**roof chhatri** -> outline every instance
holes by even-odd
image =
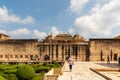
[[[72,35],[70,34],[58,34],[57,36],[56,34],[55,40],[72,40]]]

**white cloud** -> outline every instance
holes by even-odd
[[[82,10],[85,5],[89,0],[71,0],[70,3],[69,9],[68,10],[73,13],[78,13]]]
[[[91,14],[90,15],[86,15],[79,17],[75,20],[75,26],[76,30],[79,30],[82,34],[86,36],[92,34],[99,35],[108,36],[112,34],[112,30],[116,27],[120,26],[120,15],[119,17],[120,13],[120,9],[119,11],[120,7],[120,1],[118,0],[110,0],[109,2],[105,4],[104,4],[101,8],[99,4],[98,6],[98,2],[91,10]]]
[[[27,16],[27,17],[22,19],[21,17],[14,15],[16,14],[10,13],[9,13],[8,9],[4,6],[2,7],[0,7],[0,23],[8,23],[12,22],[13,23],[18,23],[27,24],[31,23],[29,24],[34,24],[34,20],[32,16]]]
[[[18,36],[25,35],[29,35],[31,32],[26,28],[20,28],[22,29],[11,30],[13,31],[8,31],[9,34],[13,36]]]
[[[43,39],[48,35],[44,32],[41,32],[37,30],[33,30],[33,32],[34,38]]]
[[[72,28],[71,28],[67,31],[71,34],[75,33],[74,32],[74,29]]]
[[[91,13],[98,13],[100,8],[103,6],[98,3],[96,4],[94,4],[96,5],[92,8]]]
[[[29,16],[27,17],[25,19],[17,21],[21,23],[28,24],[29,23],[34,24],[34,21],[32,16]]]
[[[29,29],[25,28],[21,28],[14,30],[8,31],[0,29],[0,33],[1,31],[2,33],[10,35],[12,38],[20,39],[23,38],[23,39],[30,38],[34,38],[41,39],[39,40],[46,38],[44,37],[48,37],[46,36],[52,32],[54,36],[55,36],[60,33],[61,33],[63,32],[56,27],[57,26],[52,26],[50,30],[50,32],[46,33],[47,32],[42,32],[38,30],[34,30],[30,31]]]
[[[31,38],[43,39],[48,35],[44,32],[41,32],[37,30],[30,31],[29,29],[25,28],[21,28],[19,29],[8,31],[0,29],[0,32],[6,34],[7,34],[13,38],[14,39],[22,39],[20,38],[24,39]]]
[[[52,31],[53,35],[56,35],[63,32],[56,27],[57,26],[52,26],[51,31],[50,29],[50,34]]]
[[[56,27],[57,26],[52,26],[50,30],[50,32],[47,33],[39,31],[40,30],[33,30],[33,34],[34,38],[43,39],[46,37],[48,37],[46,36],[52,32],[53,35],[55,36],[61,32],[63,32]]]
[[[7,31],[5,30],[0,29],[0,33],[7,34]]]

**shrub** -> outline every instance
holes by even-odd
[[[52,68],[48,67],[40,67],[38,68],[37,68],[35,72],[38,73],[47,72]]]
[[[19,66],[17,65],[0,65],[0,68],[7,69],[13,69]]]
[[[0,75],[0,80],[5,80],[5,78],[1,76]]]
[[[53,65],[54,63],[54,68],[59,68],[60,67],[60,63],[59,65],[54,59],[52,62]]]
[[[15,74],[17,70],[18,69],[12,69],[10,70],[4,70],[4,73],[7,74]]]
[[[23,65],[19,67],[16,73],[16,76],[21,80],[28,80],[32,79],[35,75],[35,72],[32,66],[28,65]]]
[[[8,74],[2,74],[2,75],[5,79],[6,80],[10,79],[9,78]]]
[[[46,67],[55,67],[55,64],[47,64]]]
[[[9,79],[7,80],[18,80],[15,74],[7,74],[9,75]]]
[[[15,74],[5,74],[3,75],[5,79],[6,80],[18,80]]]
[[[0,65],[0,71],[7,73],[11,72],[9,73],[15,73],[17,70],[17,65]]]
[[[0,71],[0,75],[3,76],[4,74],[4,72],[2,71]]]
[[[43,75],[35,76],[31,79],[33,80],[44,80],[44,75],[42,74]]]
[[[36,64],[38,65],[33,65],[35,66],[32,65],[34,69],[36,72],[39,67],[45,67],[41,64]]]
[[[58,63],[54,60],[52,60],[52,64],[56,64]]]
[[[48,62],[44,62],[43,65],[44,66],[48,64]]]
[[[7,80],[18,80],[17,77],[11,77]]]

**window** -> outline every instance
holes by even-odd
[[[36,58],[38,58],[38,55],[35,55]]]
[[[13,55],[10,55],[10,58],[13,58]]]
[[[8,55],[5,55],[5,58],[8,58]]]
[[[0,58],[3,58],[3,55],[0,55]]]
[[[15,55],[15,58],[18,58],[18,55]]]
[[[23,55],[20,55],[20,58],[23,58]]]
[[[28,55],[25,55],[25,58],[28,58]]]

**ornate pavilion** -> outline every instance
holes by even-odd
[[[88,42],[84,40],[85,39],[78,34],[76,34],[73,36],[69,34],[59,34],[55,36],[52,35],[52,32],[49,36],[44,39],[42,40],[44,41],[39,42],[40,52],[40,56],[45,56],[49,58],[50,60],[54,60],[63,61],[69,57],[70,56],[74,58],[75,60],[86,61],[84,60],[89,60],[89,55]]]

